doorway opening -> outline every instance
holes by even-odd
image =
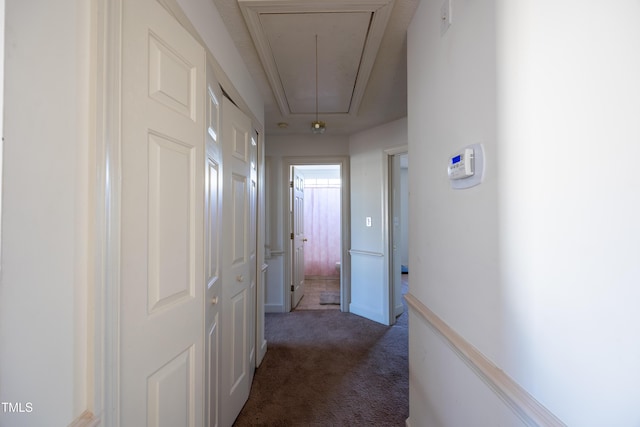
[[[409,197],[408,182],[408,153],[405,147],[387,151],[388,158],[389,176],[388,188],[389,192],[388,199],[389,225],[388,223],[390,249],[389,247],[390,258],[389,262],[390,282],[391,319],[396,318],[404,312],[405,308],[403,301],[403,296],[408,290],[409,256],[408,251]]]
[[[350,265],[348,261],[349,237],[349,190],[348,157],[302,158],[283,158],[284,173],[287,189],[285,200],[288,223],[286,228],[287,238],[290,244],[285,246],[285,272],[284,291],[285,311],[300,310],[324,310],[339,309],[345,312],[349,311],[350,295],[349,277]]]
[[[341,191],[342,183],[340,169],[340,165],[296,165],[291,168],[291,175],[295,184],[296,175],[303,182],[304,197],[302,207],[303,240],[304,250],[301,261],[304,284],[304,294],[295,295],[292,304],[293,310],[321,310],[340,309],[341,231]],[[293,204],[294,210],[297,205]]]

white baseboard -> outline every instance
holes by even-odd
[[[264,340],[263,341],[259,348],[256,363],[256,367],[259,367],[263,360],[267,350],[267,342],[268,341]]]
[[[95,416],[94,414],[89,411],[85,411],[67,427],[97,427],[100,423],[100,419]]]
[[[408,292],[405,297],[410,311],[426,322],[432,330],[442,337],[449,346],[460,358],[527,426],[559,427],[566,427],[566,425],[503,371],[496,366],[479,351],[457,333],[418,299]],[[409,419],[406,425],[410,425]]]
[[[266,304],[264,305],[265,313],[280,313],[284,312],[284,306],[281,304]]]

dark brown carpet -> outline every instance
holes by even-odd
[[[408,338],[406,304],[405,312],[394,326],[387,327],[352,314],[335,311],[297,311],[290,313],[266,314],[265,327],[268,350],[262,363],[256,372],[249,399],[233,426],[404,426],[409,414],[408,395]]]

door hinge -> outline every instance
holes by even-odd
[[[294,238],[294,233],[291,233],[290,235],[290,239],[293,240]]]
[[[294,186],[294,185],[293,181],[290,181],[290,188],[293,188]]]
[[[294,289],[294,285],[291,285],[291,290],[292,292],[296,289]]]

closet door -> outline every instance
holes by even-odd
[[[251,120],[228,99],[224,97],[222,110],[224,167],[223,180],[224,214],[223,239],[222,322],[222,343],[221,348],[222,368],[221,397],[220,404],[222,426],[231,425],[247,400],[255,366],[255,339],[251,336],[255,328],[255,252],[256,248],[255,215],[255,170],[252,166],[252,160],[255,147],[252,142],[252,131]]]
[[[120,426],[203,426],[204,330],[203,300],[204,292],[204,218],[204,136],[205,50],[156,0],[123,0],[122,55],[122,171],[121,230],[120,349],[119,372]]]

